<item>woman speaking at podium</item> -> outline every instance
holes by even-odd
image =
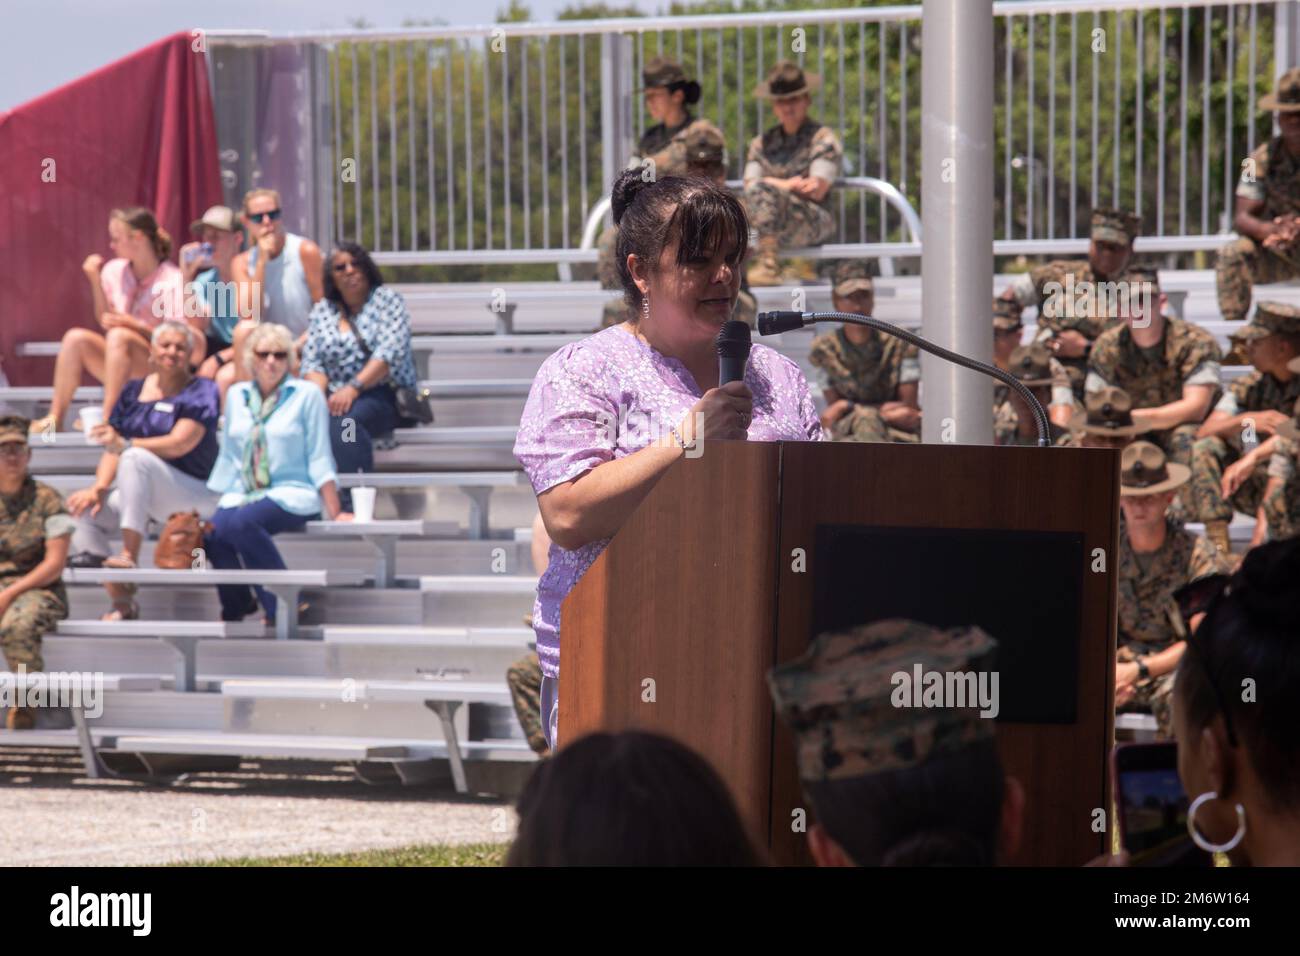
[[[514,450],[532,484],[551,543],[548,566],[540,578],[533,619],[543,677],[540,695],[543,730],[552,749],[557,741],[561,602],[662,475],[680,456],[697,457],[699,440],[822,440],[821,427],[807,382],[795,362],[758,343],[752,347],[743,381],[719,386],[719,361],[714,340],[735,306],[750,228],[742,205],[729,191],[704,179],[672,177],[646,182],[640,170],[629,170],[618,179],[612,193],[613,220],[618,227],[617,264],[631,319],[562,348],[545,360],[530,389]]]

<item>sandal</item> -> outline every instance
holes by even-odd
[[[122,552],[104,559],[102,567],[112,569],[124,569],[129,570],[138,568],[137,561],[126,552]]]
[[[134,598],[124,602],[114,602],[113,609],[101,616],[100,620],[106,622],[134,621],[139,619],[139,608]]]
[[[57,425],[52,415],[47,415],[41,418],[31,420],[29,427],[29,435],[36,435],[47,431],[52,432],[57,432]]]

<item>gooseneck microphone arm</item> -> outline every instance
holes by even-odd
[[[833,311],[808,313],[789,311],[772,311],[758,314],[758,328],[761,335],[777,334],[821,321],[840,321],[869,327],[903,340],[953,363],[982,373],[1003,382],[1019,394],[1034,414],[1038,433],[1038,447],[1049,446],[1049,420],[1046,412],[1031,390],[1013,375],[997,367],[956,353],[930,342],[910,331],[873,317]]]

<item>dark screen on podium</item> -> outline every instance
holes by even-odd
[[[1082,535],[1076,533],[819,525],[814,559],[815,591],[812,635],[895,617],[910,618],[943,628],[975,624],[999,641],[996,666],[999,675],[1000,721],[1019,723],[1072,723],[1076,717],[1082,578],[1087,569]]]

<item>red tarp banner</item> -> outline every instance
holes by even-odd
[[[107,233],[108,213],[115,207],[138,205],[150,208],[173,238],[172,261],[182,243],[189,241],[188,227],[208,206],[223,202],[215,122],[205,56],[190,33],[179,33],[0,115],[0,351],[5,371],[12,384],[49,385],[52,368],[50,360],[18,358],[15,347],[22,342],[58,340],[73,325],[99,328],[91,314],[92,298],[80,264],[93,251],[111,259]]]

